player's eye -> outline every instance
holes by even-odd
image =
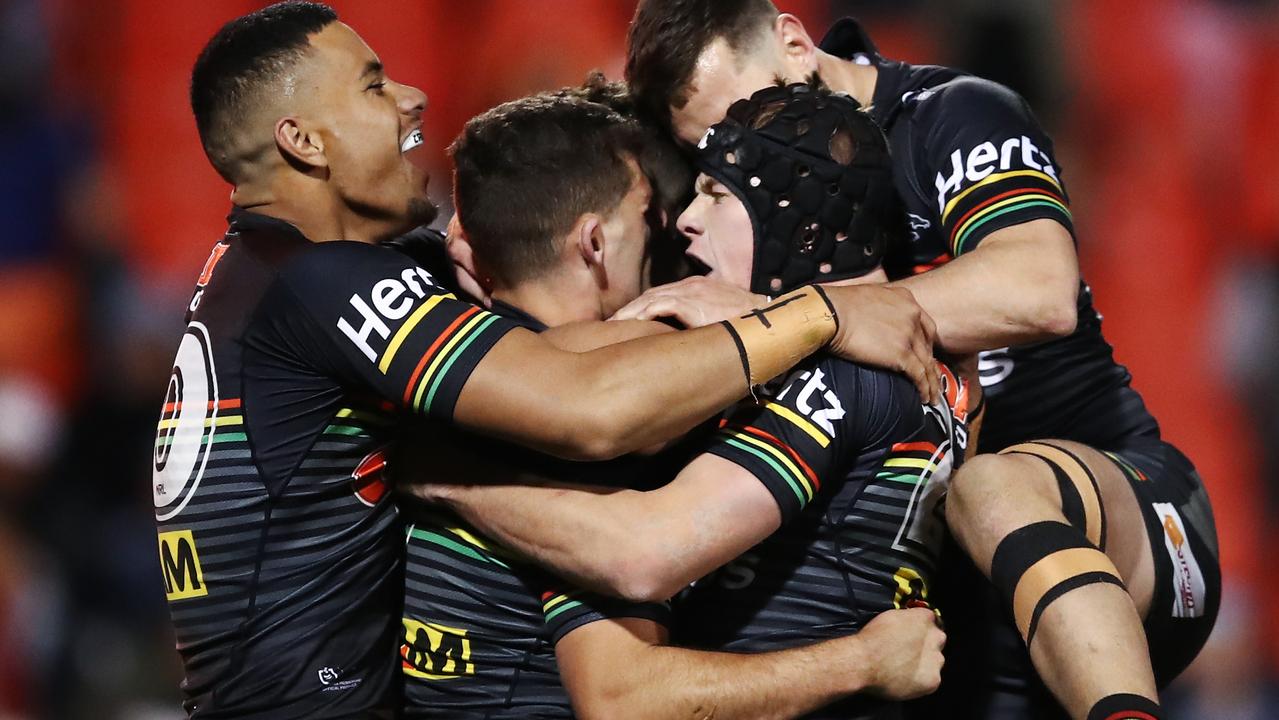
[[[384,90],[386,85],[386,81],[382,80],[370,84],[366,89],[373,90],[379,94],[382,94]]]

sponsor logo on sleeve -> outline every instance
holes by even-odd
[[[1042,174],[1055,184],[1059,183],[1052,159],[1048,154],[1036,146],[1029,137],[1023,135],[1006,139],[998,143],[987,141],[967,150],[957,149],[950,154],[950,170],[937,173],[935,180],[939,213],[944,215],[948,199],[958,194],[967,188],[996,174],[1024,170]]]
[[[1173,603],[1172,616],[1179,618],[1203,617],[1206,609],[1206,584],[1199,564],[1189,544],[1184,522],[1174,506],[1169,503],[1153,503],[1154,507],[1160,518],[1164,529],[1164,545],[1172,564]]]
[[[828,440],[824,444],[819,437],[819,444],[825,447],[836,434],[834,423],[844,418],[845,411],[839,398],[825,383],[826,376],[820,367],[798,373],[797,378],[788,382],[785,388],[777,397],[778,402],[784,400],[795,390],[796,394],[791,404],[799,414],[817,426]],[[769,408],[777,412],[775,404],[770,404]]]
[[[375,282],[367,293],[352,295],[349,300],[350,308],[337,320],[337,328],[371,361],[376,362],[396,346],[391,336],[391,323],[397,323],[410,315],[418,301],[435,292],[429,289],[437,287],[431,275],[420,267],[407,268],[397,277],[384,278]],[[413,326],[434,304],[423,304],[403,326]],[[402,340],[403,331],[394,336]]]

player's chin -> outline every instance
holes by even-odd
[[[407,213],[413,227],[417,227],[430,224],[436,220],[439,214],[439,206],[432,201],[426,196],[411,198],[408,203],[408,208]]]

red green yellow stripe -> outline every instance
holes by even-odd
[[[409,405],[413,395],[413,391],[427,365],[433,359],[440,349],[448,340],[452,333],[465,323],[468,319],[477,315],[481,311],[476,307],[471,307],[458,316],[436,339],[423,355],[406,385],[403,398],[403,405]]]
[[[728,444],[761,460],[785,481],[795,495],[801,506],[805,505],[812,500],[819,486],[816,476],[794,451],[769,434],[755,428],[728,428],[723,431]]]
[[[475,318],[459,331],[452,342],[442,350],[440,357],[427,372],[422,382],[424,387],[429,378],[433,378],[430,388],[420,408],[424,411],[429,411],[437,392],[457,360],[464,355],[466,349],[492,325],[497,322],[497,316],[485,313],[480,317]],[[436,373],[435,365],[441,360],[445,361]]]
[[[549,590],[542,595],[545,622],[549,622],[559,615],[567,611],[581,606],[581,602],[571,599],[580,594],[580,591],[565,593],[558,593]]]
[[[941,219],[943,225],[947,224],[951,212],[968,196],[980,188],[1008,179],[1019,177],[1029,177],[1043,180],[1049,183],[1058,190],[1060,194],[1064,196],[1059,182],[1045,173],[1033,170],[1020,170],[1001,173],[996,173],[989,176],[965,190],[949,201],[943,209]]]
[[[775,402],[770,402],[765,405],[766,409],[789,421],[816,441],[820,447],[825,448],[830,444],[830,438],[809,421],[785,406]]]
[[[1057,210],[1070,219],[1071,215],[1070,210],[1060,199],[1040,190],[1029,189],[1014,192],[1014,196],[997,202],[992,201],[973,210],[961,224],[957,224],[952,234],[952,251],[955,256],[962,254],[967,239],[980,227],[1001,216],[1032,207],[1046,207]]]
[[[433,296],[415,310],[394,335],[378,365],[380,371],[385,375],[388,371],[391,364],[400,347],[411,332],[421,321],[432,310],[444,299],[457,299],[451,294]]]

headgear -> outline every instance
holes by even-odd
[[[724,120],[710,128],[697,146],[696,159],[701,170],[730,189],[745,205],[752,223],[755,244],[751,288],[754,293],[775,295],[812,282],[825,282],[860,276],[876,268],[882,262],[887,245],[905,236],[904,210],[893,183],[891,160],[884,133],[850,96],[834,93],[816,84],[801,83],[767,88],[733,104]]]

